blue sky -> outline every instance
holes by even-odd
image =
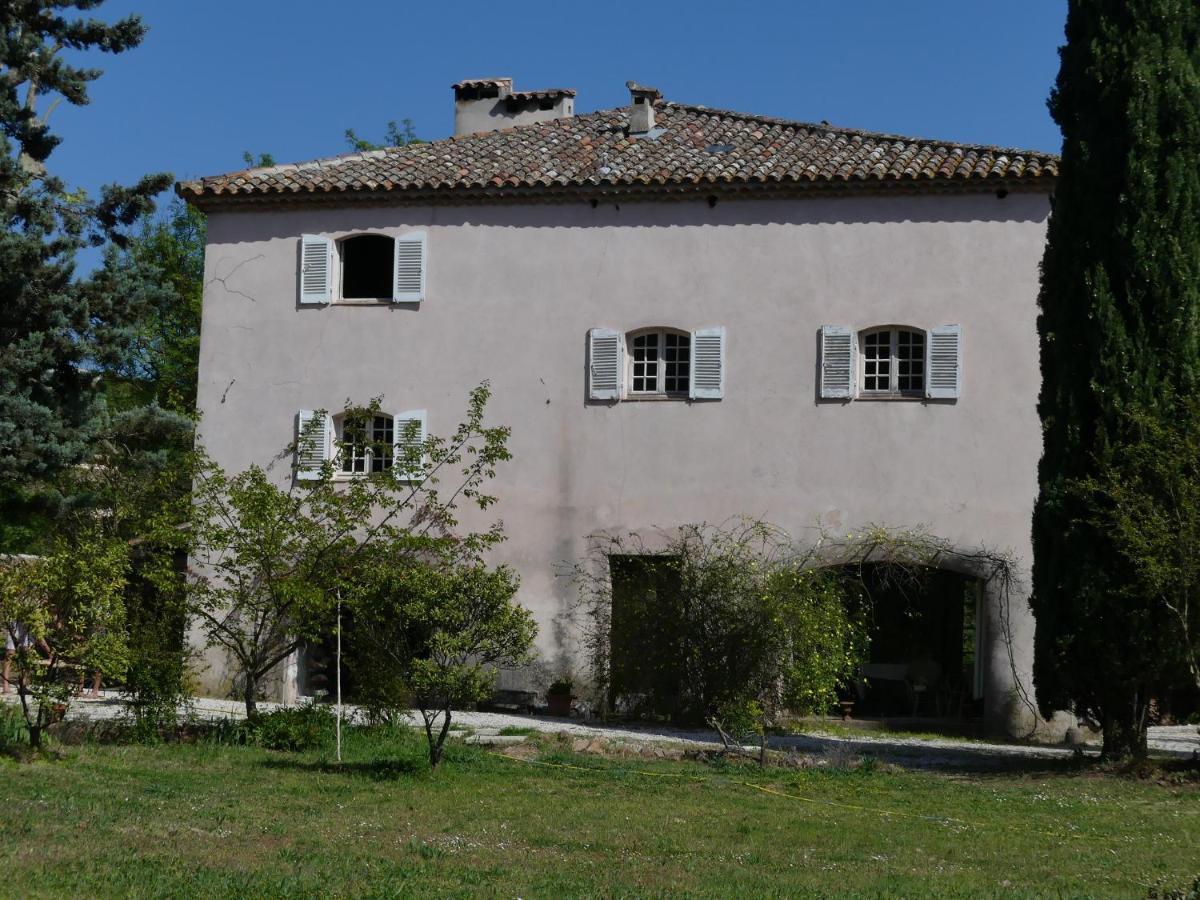
[[[242,168],[242,151],[270,152],[283,163],[346,152],[344,129],[379,140],[389,119],[412,118],[421,138],[448,136],[454,123],[451,84],[460,78],[511,74],[520,88],[576,87],[578,112],[627,104],[626,79],[657,86],[672,100],[899,134],[1057,151],[1061,140],[1044,104],[1056,73],[1067,0],[1012,0],[1002,5],[956,0],[725,3],[667,2],[546,3],[419,2],[410,0],[108,0],[97,13],[106,19],[139,11],[151,29],[142,47],[117,57],[90,57],[106,74],[93,86],[91,107],[56,109],[51,126],[65,138],[50,165],[70,183],[93,190],[103,182],[130,182],[145,172],[166,170],[183,179]]]

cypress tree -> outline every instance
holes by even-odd
[[[1037,623],[1034,676],[1041,711],[1072,708],[1102,724],[1106,755],[1145,754],[1149,701],[1176,672],[1178,629],[1157,599],[1129,590],[1134,578],[1114,546],[1115,536],[1096,526],[1075,486],[1120,464],[1115,449],[1136,438],[1129,430],[1132,413],[1170,418],[1180,408],[1173,398],[1195,394],[1200,376],[1200,7],[1195,0],[1070,0],[1060,71],[1048,105],[1064,136],[1063,156],[1042,268],[1039,331],[1043,384],[1038,406],[1044,429],[1044,451],[1039,470],[1040,494],[1033,519],[1033,610]]]

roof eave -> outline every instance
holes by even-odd
[[[582,202],[618,197],[628,202],[673,199],[719,198],[728,199],[781,199],[818,196],[902,195],[906,196],[990,193],[999,191],[1053,193],[1058,176],[1040,175],[1019,177],[888,179],[861,179],[841,181],[745,182],[702,182],[679,184],[623,184],[416,188],[369,190],[241,192],[207,192],[195,182],[176,183],[175,194],[200,210],[270,206],[403,205],[461,205]]]

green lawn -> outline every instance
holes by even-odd
[[[1161,875],[1178,887],[1200,871],[1200,789],[1083,773],[1053,772],[962,776],[894,771],[887,767],[758,771],[696,762],[611,761],[546,749],[538,759],[580,769],[509,760],[478,748],[455,746],[436,775],[426,771],[417,739],[351,733],[346,763],[337,768],[327,753],[291,754],[223,745],[67,747],[61,760],[28,764],[0,761],[4,832],[0,845],[1,893],[7,896],[102,895],[265,896],[317,894],[555,896],[683,893],[728,896],[832,894],[865,896],[1094,895],[1142,896]]]

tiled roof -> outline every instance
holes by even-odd
[[[656,128],[646,136],[628,135],[628,108],[604,110],[551,121],[291,165],[252,169],[180,183],[176,191],[185,198],[206,206],[244,200],[338,201],[388,197],[457,202],[475,198],[526,198],[570,195],[747,192],[841,191],[858,189],[923,191],[1011,188],[1050,189],[1058,173],[1059,157],[1046,153],[907,138],[659,101],[656,107]]]

